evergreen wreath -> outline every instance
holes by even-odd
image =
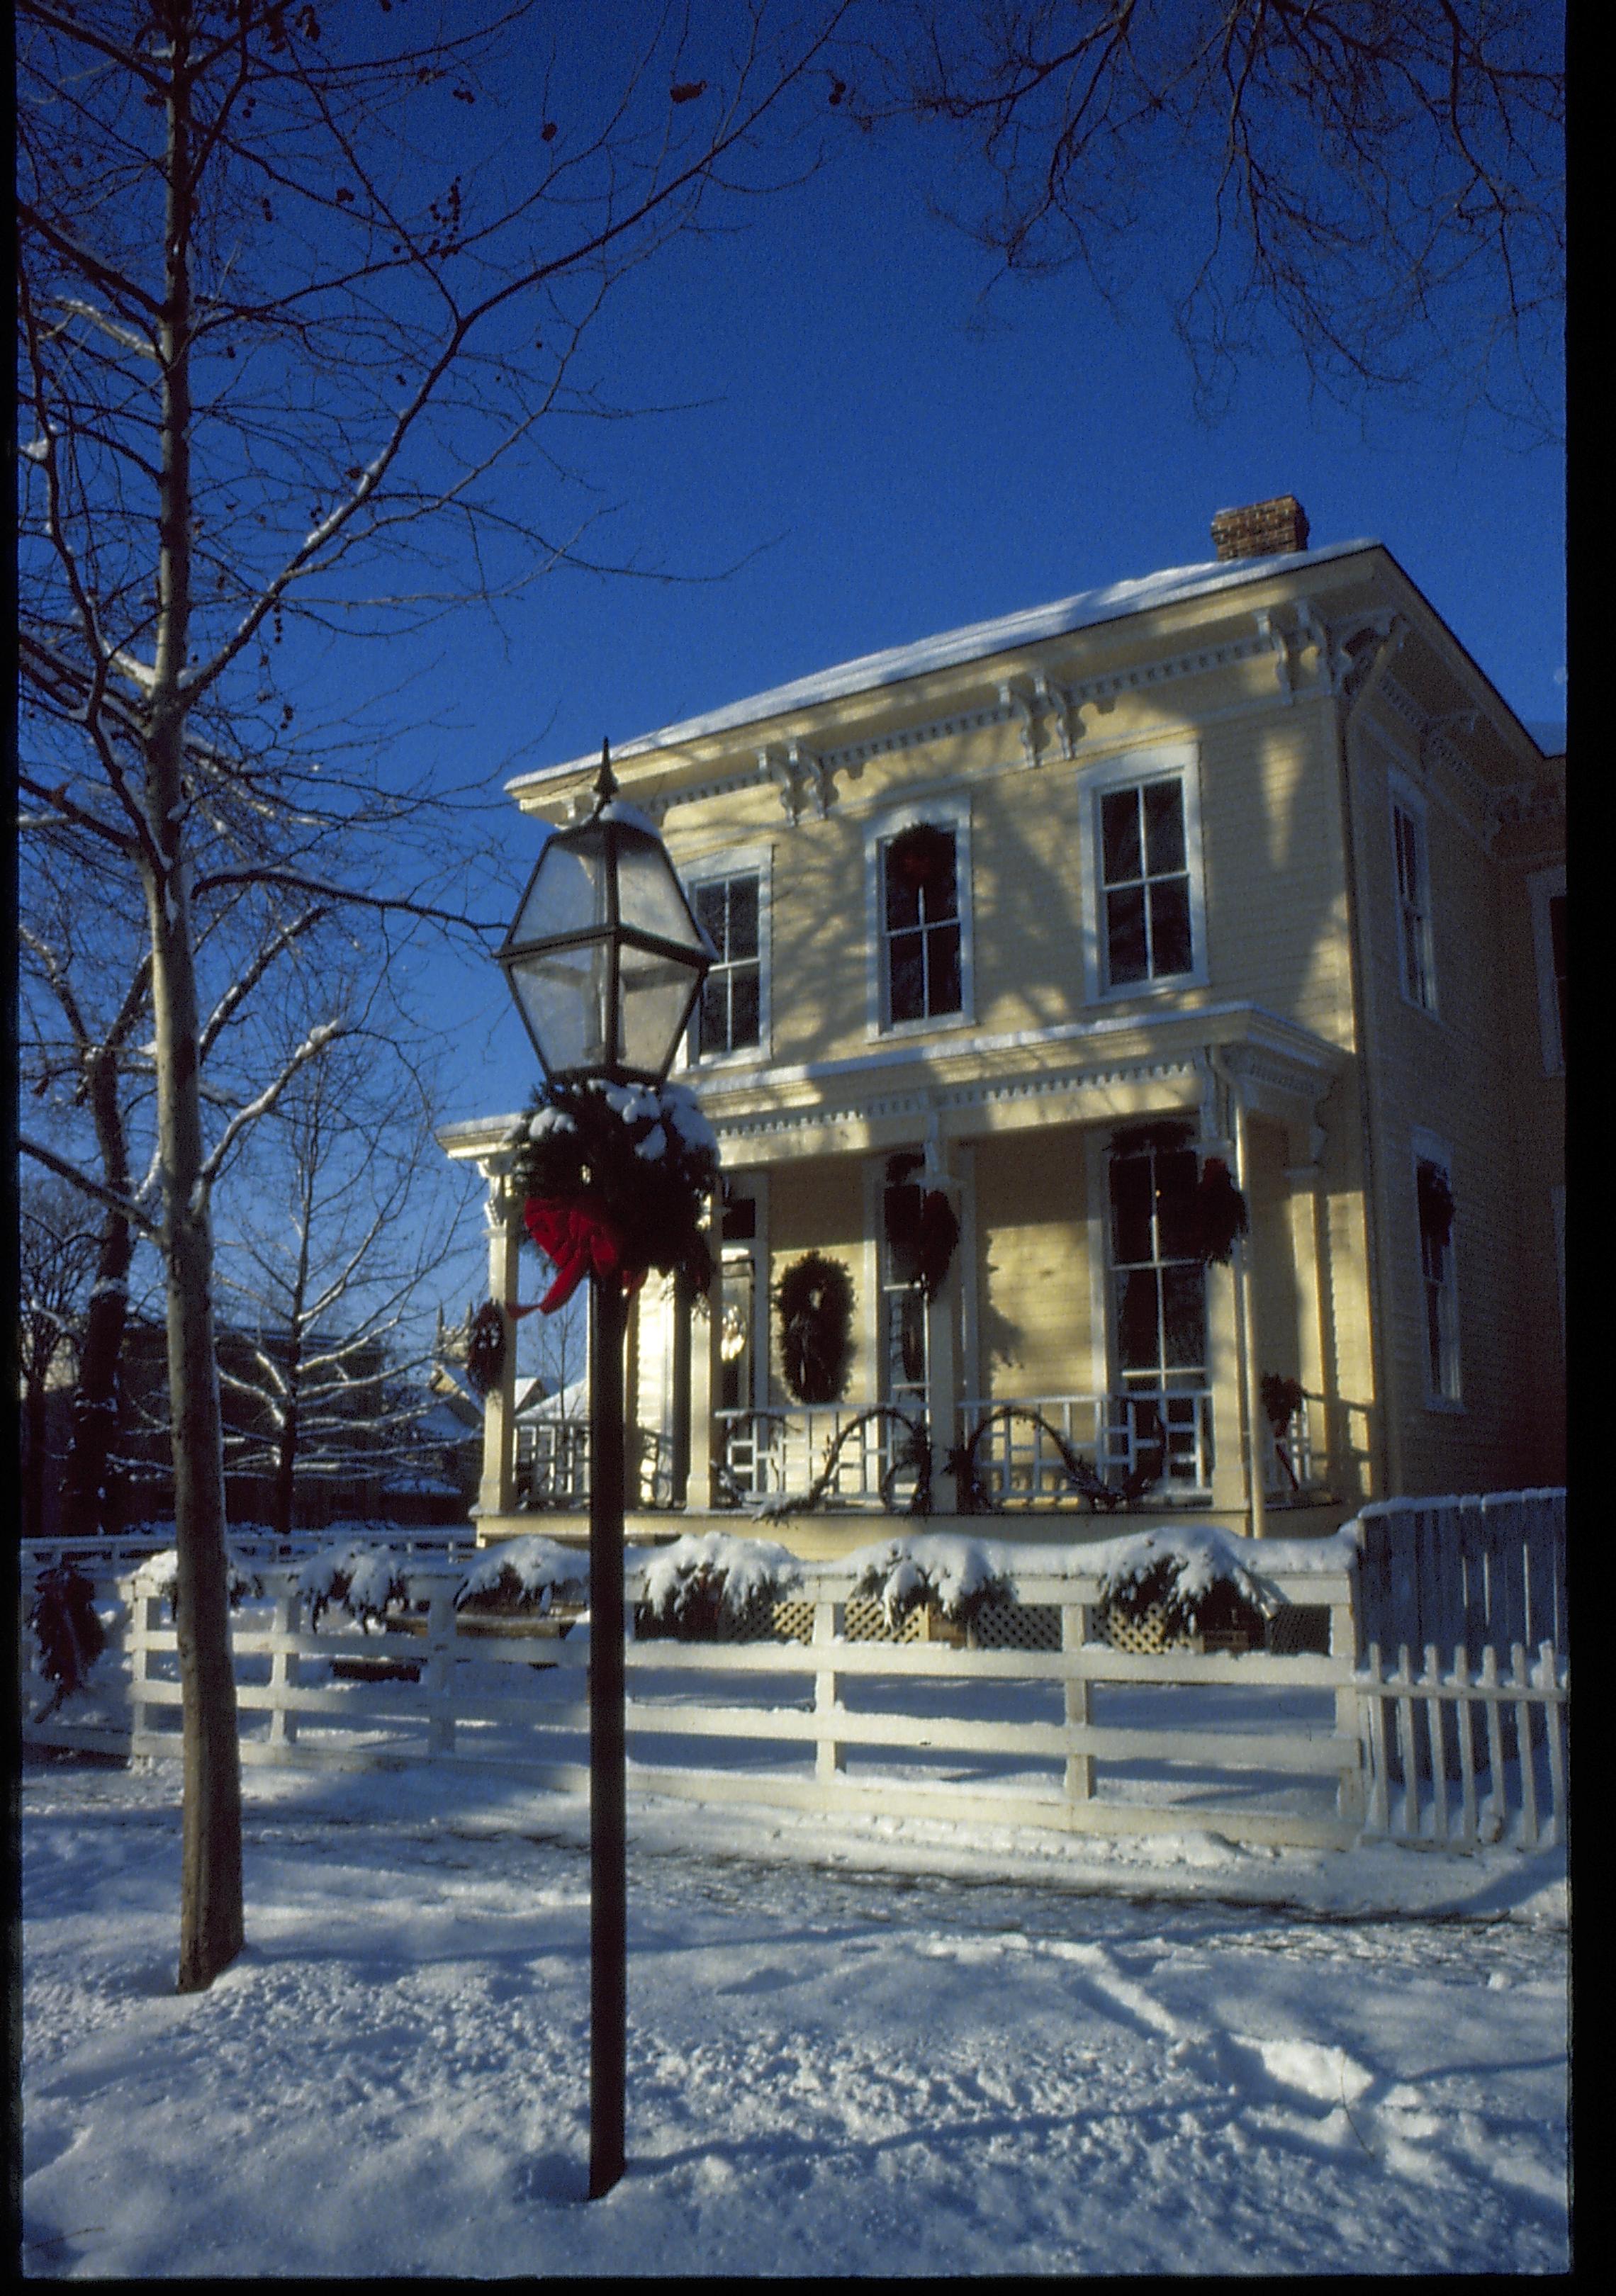
[[[94,1583],[72,1561],[65,1560],[38,1574],[29,1620],[38,1643],[41,1670],[56,1688],[40,1720],[53,1713],[68,1695],[82,1688],[91,1670],[105,1649],[105,1633],[94,1604]]]
[[[479,1397],[486,1399],[500,1384],[504,1366],[506,1342],[504,1314],[496,1304],[488,1300],[477,1310],[469,1325],[465,1369],[468,1382]]]
[[[547,1312],[562,1305],[591,1265],[603,1277],[619,1273],[626,1289],[636,1289],[650,1268],[683,1275],[698,1297],[710,1288],[713,1261],[702,1225],[708,1200],[718,1184],[718,1141],[691,1094],[678,1086],[647,1086],[587,1083],[542,1087],[512,1144],[512,1179],[523,1194],[529,1237],[558,1267],[557,1279],[541,1306]]]
[[[956,842],[952,832],[926,822],[906,827],[891,839],[886,849],[890,874],[906,886],[931,892],[949,882],[956,868]]]
[[[1249,1218],[1245,1201],[1221,1159],[1208,1156],[1204,1161],[1193,1201],[1190,1227],[1196,1256],[1205,1263],[1228,1264],[1235,1242],[1248,1232]]]
[[[845,1387],[851,1341],[853,1289],[849,1274],[841,1264],[816,1252],[808,1252],[783,1273],[775,1294],[780,1322],[783,1373],[787,1388],[796,1401],[815,1406],[836,1401]]]
[[[914,1266],[913,1282],[929,1305],[937,1299],[947,1277],[959,1239],[959,1223],[945,1192],[925,1189],[907,1177],[923,1160],[910,1154],[889,1160],[883,1204],[883,1222],[886,1240],[894,1255]]]

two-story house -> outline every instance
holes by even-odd
[[[624,797],[654,817],[717,951],[681,1069],[720,1137],[722,1286],[693,1320],[654,1279],[641,1296],[629,1365],[647,1498],[684,1496],[687,1519],[833,1478],[818,1507],[780,1528],[802,1552],[833,1552],[874,1533],[837,1506],[903,1498],[915,1474],[907,1426],[925,1424],[934,1518],[988,1502],[1029,1507],[1016,1535],[1073,1536],[1083,1470],[1109,1486],[1096,1532],[1181,1511],[1248,1531],[1328,1529],[1371,1496],[1540,1484],[1563,1473],[1564,758],[1546,756],[1384,545],[1364,540],[1308,548],[1306,516],[1289,496],[1214,520],[1216,557],[861,659],[612,748]],[[785,1376],[778,1287],[809,1253],[837,1263],[850,1285],[851,1323],[828,1400],[804,1401]],[[489,1177],[493,1297],[515,1299],[521,1213],[500,1178],[510,1114],[447,1128],[441,1143]],[[509,1395],[488,1408],[480,1520],[485,1537],[534,1526],[514,1480]],[[509,787],[522,811],[554,824],[587,808],[595,758],[525,774]],[[1234,1183],[1245,1232],[1216,1234]]]

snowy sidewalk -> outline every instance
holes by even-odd
[[[753,1823],[750,1858],[746,1819],[644,1808],[631,1818],[628,2175],[606,2201],[587,2204],[588,1874],[583,1813],[521,1788],[431,1771],[345,1778],[256,1770],[246,1780],[249,1950],[205,1997],[174,1996],[179,1850],[176,1764],[144,1774],[59,1762],[27,1766],[23,1786],[25,2270],[33,2275],[870,2274],[1558,2271],[1567,2265],[1564,1884],[1554,1859],[1238,1851],[1214,1841],[987,1845],[974,1857],[899,1832]]]

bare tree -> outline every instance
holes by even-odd
[[[367,773],[289,740],[316,644],[424,623],[466,600],[512,594],[580,547],[579,521],[547,473],[537,435],[557,417],[612,411],[573,377],[578,346],[617,277],[701,217],[715,195],[759,185],[758,144],[801,94],[838,12],[780,50],[750,9],[693,38],[676,9],[606,87],[583,19],[576,54],[543,51],[526,6],[344,11],[331,24],[291,0],[168,0],[89,10],[20,0],[18,23],[22,658],[26,710],[65,750],[65,775],[22,774],[25,800],[113,848],[138,873],[150,940],[159,1183],[154,1228],[166,1274],[185,1764],[179,1986],[204,1988],[242,1945],[239,1762],[226,1590],[225,1509],[212,1293],[211,1189],[236,1137],[321,1050],[324,1022],[211,1140],[201,1085],[197,903],[234,881],[292,899],[369,898],[386,915],[470,916],[448,871],[422,857],[420,791],[399,789],[384,756]]]
[[[19,1206],[19,1284],[17,1343],[22,1397],[24,1431],[21,1535],[37,1537],[44,1528],[46,1480],[49,1471],[48,1398],[53,1377],[71,1365],[81,1345],[87,1299],[95,1267],[96,1241],[94,1216],[83,1194],[59,1180],[29,1178],[21,1188]]]
[[[966,166],[955,174],[948,209],[1008,273],[1036,275],[1079,266],[1117,304],[1145,283],[1165,293],[1207,405],[1226,391],[1242,358],[1286,339],[1324,388],[1347,401],[1382,392],[1487,404],[1533,438],[1558,435],[1563,303],[1564,19],[1550,0],[919,0],[906,17],[874,20],[864,117],[902,111],[956,129]]]
[[[381,1473],[415,1458],[415,1432],[433,1401],[427,1385],[433,1337],[425,1321],[425,1295],[453,1265],[481,1251],[472,1182],[433,1153],[434,1100],[418,1068],[401,1055],[396,1034],[377,1029],[373,1019],[332,1043],[299,1074],[256,1137],[232,1196],[238,1210],[218,1237],[220,1300],[232,1330],[221,1357],[227,1468],[267,1476],[275,1485],[273,1526],[283,1538],[291,1530],[297,1491],[322,1480]]]

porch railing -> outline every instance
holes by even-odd
[[[1136,1388],[1120,1395],[1079,1394],[968,1398],[962,1407],[962,1439],[973,1444],[978,1483],[993,1506],[1012,1508],[1076,1503],[1083,1494],[1073,1484],[1062,1448],[1090,1465],[1100,1479],[1146,1503],[1207,1502],[1210,1495],[1212,1465],[1212,1397],[1206,1388]]]
[[[715,1414],[722,1429],[722,1456],[732,1495],[744,1500],[776,1496],[803,1496],[829,1469],[833,1471],[822,1501],[833,1505],[875,1507],[906,1498],[913,1471],[906,1457],[906,1436],[891,1414],[874,1419],[865,1406],[792,1406],[725,1411]]]
[[[590,1431],[587,1419],[549,1422],[518,1431],[517,1486],[521,1503],[527,1508],[580,1512],[589,1508]],[[642,1507],[666,1506],[672,1503],[671,1446],[654,1430],[629,1426],[626,1430],[628,1504]]]

